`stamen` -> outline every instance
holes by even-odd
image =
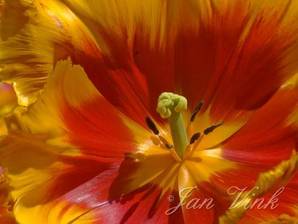
[[[151,137],[152,142],[156,145],[160,145],[161,144],[168,149],[174,148],[173,147],[173,145],[168,142],[165,138],[158,134],[160,133],[154,122],[148,117],[146,117],[146,123],[148,127],[148,128],[156,135]]]
[[[195,120],[196,116],[200,111],[204,103],[204,101],[203,100],[199,102],[196,107],[195,107],[190,119],[190,122],[193,122]]]
[[[148,117],[146,117],[146,123],[149,129],[156,135],[160,134],[159,133],[159,131],[154,122]]]
[[[154,145],[160,145],[160,139],[158,135],[153,135],[150,137],[152,142],[153,142]]]
[[[175,150],[173,149],[174,148],[170,149],[170,152],[173,157],[177,162],[181,162],[181,159]]]
[[[201,134],[202,133],[198,132],[194,134],[193,134],[190,140],[190,144],[193,144],[196,140],[200,138]]]
[[[214,125],[213,125],[209,127],[204,130],[204,134],[207,135],[212,132],[217,128],[221,126],[223,123],[222,121],[221,123]]]
[[[174,146],[169,143],[168,142],[164,137],[160,136],[159,137],[159,138],[166,148],[169,149],[174,148],[172,147]]]
[[[193,142],[194,143],[188,145],[186,151],[184,158],[187,159],[191,158],[194,152],[197,148],[200,143],[205,135],[199,133],[195,133],[193,136],[195,135],[199,137]],[[195,136],[194,138],[196,138]]]

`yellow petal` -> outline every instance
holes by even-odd
[[[234,168],[236,165],[235,163],[227,160],[222,157],[222,150],[219,148],[215,148],[217,149],[212,149],[200,151],[195,151],[191,159],[185,161],[185,166],[188,170],[191,175],[196,182],[196,183],[200,183],[205,181],[209,181],[212,176],[212,175],[216,175],[217,172],[219,172]],[[195,161],[200,159],[200,162]]]
[[[10,38],[5,37],[0,43],[0,80],[13,83],[17,94],[20,105],[27,105],[35,101],[35,95],[38,90],[43,87],[47,74],[51,67],[52,56],[50,52],[50,43],[43,38],[39,38],[45,33],[41,30],[45,27],[40,24],[41,20],[37,14],[36,8],[33,6],[32,1],[22,0],[14,0],[12,1],[5,1],[4,6],[5,11],[2,23],[5,23],[2,27],[4,34]],[[4,22],[8,19],[7,24]],[[26,19],[23,18],[25,15]]]
[[[68,203],[65,199],[60,199],[55,193],[55,188],[63,187],[55,185],[60,175],[69,170],[77,169],[74,164],[63,159],[59,151],[63,152],[63,149],[54,149],[54,146],[47,145],[41,136],[28,135],[22,134],[8,136],[1,141],[0,158],[0,166],[5,168],[8,183],[10,188],[10,195],[13,202],[14,200],[13,209],[14,214],[19,224],[38,224],[43,223],[47,224],[68,223],[86,211],[85,209],[73,204]],[[63,185],[62,181],[60,184]]]
[[[54,69],[49,76],[48,82],[44,90],[39,97],[40,99],[27,110],[29,111],[19,115],[20,125],[26,130],[30,130],[31,133],[45,133],[51,136],[62,136],[66,128],[63,122],[63,115],[61,114],[64,104],[66,103],[71,106],[75,107],[92,100],[97,96],[101,96],[99,94],[86,75],[80,66],[73,66],[70,60],[62,61],[57,63]]]
[[[215,147],[221,143],[222,143],[234,134],[245,124],[249,117],[249,113],[245,113],[241,112],[238,116],[233,117],[233,120],[230,119],[222,122],[224,123],[223,124],[215,129],[214,131],[209,133],[210,134],[204,136],[197,146],[197,150],[202,150]],[[215,121],[211,116],[209,110],[206,110],[204,113],[197,115],[197,117],[193,123],[191,128],[193,132],[198,132],[203,133],[204,130],[209,127],[213,125],[215,125],[221,123],[222,121],[219,120]]]
[[[15,213],[17,216],[20,224],[42,224],[40,223],[47,224],[68,224],[72,223],[81,224],[92,224],[94,219],[92,213],[86,213],[86,209],[84,209],[77,205],[73,204],[70,205],[66,200],[59,201],[37,206],[30,209],[26,209],[25,207],[20,206],[16,208]],[[84,220],[79,218],[79,217],[84,214]]]
[[[79,48],[76,50],[87,50],[80,48],[82,42],[93,43],[89,40],[88,32],[75,16],[65,7],[61,3],[59,6],[55,5],[56,15],[52,14],[41,6],[39,1],[29,1],[30,8],[25,12],[29,19],[25,27],[14,36],[4,41],[0,41],[0,80],[6,81],[14,84],[18,98],[19,105],[27,106],[35,102],[40,91],[44,86],[47,80],[47,76],[52,69],[55,61],[62,57],[68,57],[67,52],[68,48],[73,49],[72,44],[74,44]]]
[[[280,186],[289,182],[289,180],[293,177],[297,170],[298,166],[298,156],[294,150],[292,156],[287,160],[281,162],[270,170],[265,172],[263,172],[259,175],[254,187],[244,192],[244,194],[241,194],[240,200],[237,199],[235,204],[228,209],[219,219],[219,223],[222,224],[238,223],[238,222],[248,211],[253,200],[269,192],[274,188]],[[290,218],[287,220],[289,221],[292,219]]]
[[[28,21],[28,17],[25,13],[29,6],[30,6],[28,1],[24,0],[1,0],[0,3],[0,22],[1,26],[0,31],[0,40],[6,40],[10,37],[16,35],[20,30],[24,28],[24,27]]]

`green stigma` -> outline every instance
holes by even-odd
[[[186,130],[182,114],[183,111],[187,110],[187,99],[184,97],[177,94],[172,93],[168,92],[164,92],[159,96],[158,100],[157,109],[156,109],[162,118],[167,119],[168,119],[170,125],[172,137],[175,149],[178,155],[182,158],[185,150],[188,144],[189,144]]]

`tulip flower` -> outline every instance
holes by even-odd
[[[171,0],[106,0],[97,1],[77,0],[24,0],[16,1],[12,0],[1,4],[0,78],[13,89],[18,105],[13,104],[8,113],[1,115],[5,126],[0,142],[0,165],[3,171],[3,201],[10,206],[0,206],[0,215],[20,224],[42,224],[157,223],[238,223],[242,224],[283,222],[294,223],[298,220],[298,196],[297,187],[298,105],[297,64],[298,50],[297,2],[291,1],[273,1],[241,0],[237,1]]]

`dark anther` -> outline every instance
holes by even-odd
[[[160,136],[159,137],[162,142],[166,147],[168,149],[174,148],[172,147],[174,146],[169,143],[168,142],[164,137]]]
[[[193,134],[190,140],[190,144],[193,144],[198,138],[199,140],[200,135],[201,136],[200,132],[196,132],[198,133]]]
[[[165,143],[166,148],[168,149],[172,149],[173,147],[174,146],[168,143]]]
[[[199,112],[201,109],[204,103],[204,101],[200,101],[195,108],[191,116],[190,121],[193,122],[194,121],[196,116]]]
[[[207,135],[223,124],[223,122],[220,123],[215,125],[213,125],[209,127],[204,130],[204,134]]]
[[[156,135],[160,134],[159,133],[159,131],[153,121],[148,117],[146,117],[146,123],[149,129]]]

